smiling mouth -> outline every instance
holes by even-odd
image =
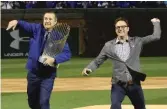
[[[45,23],[45,25],[52,25],[49,23]]]
[[[119,32],[119,34],[124,34],[124,32]]]

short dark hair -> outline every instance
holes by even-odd
[[[123,17],[120,17],[116,19],[115,22],[115,26],[118,21],[122,21],[126,22],[127,26],[129,26],[128,20],[127,19]]]
[[[57,17],[55,12],[53,11],[46,11],[45,13],[44,11],[43,18],[46,13],[51,13],[55,15],[55,20],[57,20]]]

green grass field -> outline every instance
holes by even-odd
[[[110,104],[110,92],[109,90],[105,90],[103,91],[71,91],[65,92],[67,91],[61,92],[54,92],[52,93],[51,102],[51,109],[70,109],[92,105],[97,105]],[[26,93],[13,93],[7,94],[9,93],[3,93],[2,96],[2,109],[28,109],[27,98]],[[157,90],[144,90],[144,92],[146,100],[146,104],[167,104],[167,89],[159,89]],[[126,97],[123,103],[125,104],[129,104],[130,102],[130,100]]]
[[[109,90],[99,91],[71,91],[53,92],[51,98],[51,109],[70,109],[78,107],[86,106],[91,105],[110,104],[110,88]],[[151,77],[158,77],[163,76],[167,77],[167,57],[144,57],[142,58],[141,59],[141,68],[144,73],[145,71],[147,75]],[[72,58],[71,60],[65,63],[61,64],[57,74],[59,78],[80,77],[82,77],[81,72],[83,69],[93,58]],[[26,73],[25,67],[26,59],[5,59],[1,60],[1,62],[2,66],[1,67],[2,72],[1,73],[2,78],[26,78]],[[28,106],[27,101],[27,97],[26,93],[2,93],[1,104],[2,109],[29,109]],[[146,104],[167,104],[167,89],[156,89],[152,90],[150,89],[148,90],[144,90],[145,97],[146,101]],[[91,75],[93,77],[111,77],[112,73],[112,64],[110,60],[107,60],[104,64]],[[129,99],[125,98],[124,102],[122,103],[127,104],[131,103],[130,102]]]
[[[167,76],[167,57],[144,57],[142,58],[141,59],[141,70],[147,74],[149,76]],[[25,78],[27,73],[26,68],[25,70],[26,59],[3,59],[1,63],[2,63],[1,70],[2,68],[2,75],[1,73],[2,78]],[[60,67],[57,74],[59,78],[64,77],[82,77],[81,74],[81,72],[85,66],[93,60],[93,58],[72,58],[71,60],[60,65]],[[111,77],[112,73],[112,63],[110,60],[106,60],[103,65],[99,66],[101,67],[94,72],[91,76],[98,77]]]

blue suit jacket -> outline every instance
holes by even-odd
[[[30,40],[29,54],[27,62],[26,67],[28,70],[33,71],[34,69],[38,69],[38,64],[39,64],[38,60],[40,55],[41,55],[41,50],[43,49],[41,49],[44,37],[45,31],[46,31],[43,26],[42,24],[33,23],[29,23],[24,21],[19,20],[18,22],[18,26],[22,28],[27,31],[27,32],[32,33],[32,38]],[[57,64],[67,61],[71,58],[71,53],[69,48],[68,43],[66,43],[62,52],[55,56],[55,64]]]

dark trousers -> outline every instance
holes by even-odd
[[[111,103],[112,101],[111,109],[121,109],[121,104],[124,99],[125,95],[127,95],[131,101],[134,107],[134,109],[145,109],[145,103],[144,98],[143,91],[140,84],[138,84],[134,83],[134,84],[129,85],[125,87],[121,85],[117,84],[113,84],[112,86],[111,93]]]
[[[27,87],[28,103],[30,108],[33,109],[50,109],[50,105],[49,100],[50,102],[50,96],[53,88],[55,76],[55,73],[51,74],[50,75],[46,77],[37,75],[37,72],[33,73],[35,72],[28,72],[27,79]],[[49,72],[44,72],[47,73]]]

